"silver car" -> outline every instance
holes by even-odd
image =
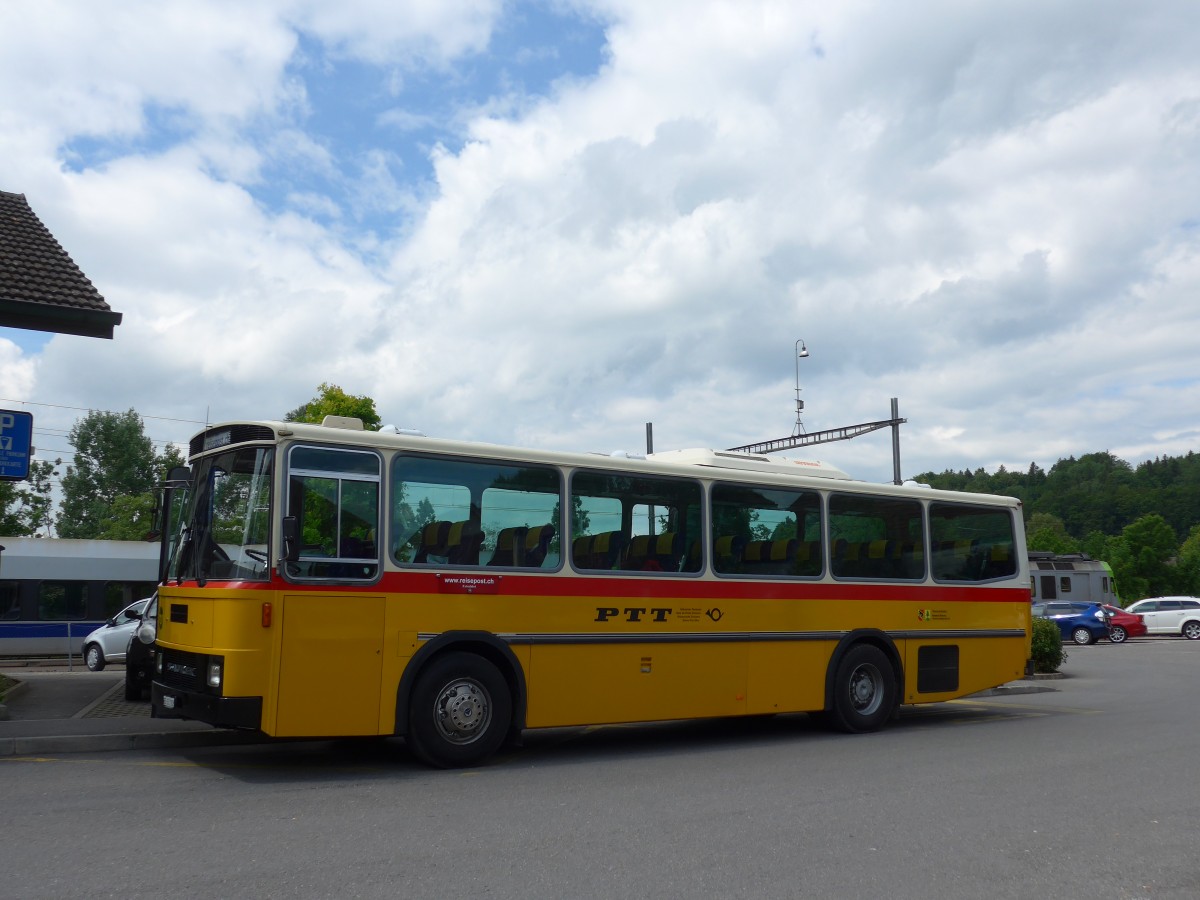
[[[1181,596],[1146,598],[1130,605],[1126,611],[1143,616],[1149,634],[1166,634],[1181,635],[1192,640],[1200,640],[1200,598]]]
[[[85,638],[83,650],[87,668],[92,671],[102,671],[108,662],[124,662],[129,641],[141,621],[146,608],[152,598],[146,598],[134,602],[108,620],[106,624],[94,630]]]

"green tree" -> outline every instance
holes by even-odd
[[[1082,551],[1094,559],[1103,560],[1108,561],[1107,550],[1107,546],[1111,538],[1100,531],[1091,531],[1084,538],[1081,544]]]
[[[154,493],[148,493],[115,497],[108,515],[100,524],[101,530],[94,536],[98,539],[111,540],[142,541],[151,538],[155,525],[156,505]]]
[[[1112,568],[1124,603],[1145,597],[1173,593],[1178,576],[1173,563],[1179,546],[1175,533],[1163,517],[1155,513],[1142,517],[1125,527],[1119,537],[1110,540],[1106,545],[1106,560]]]
[[[60,475],[57,467],[62,463],[62,459],[56,459],[52,462],[45,460],[31,461],[29,478],[24,491],[24,515],[27,534],[32,535],[43,533],[49,537],[53,522],[52,511],[52,480]]]
[[[1026,527],[1028,549],[1033,550],[1048,551],[1058,554],[1075,553],[1080,551],[1080,544],[1068,534],[1064,523],[1056,516],[1042,512],[1032,514]]]
[[[359,418],[367,430],[378,430],[382,421],[376,410],[374,400],[367,395],[348,395],[341,387],[323,382],[318,389],[318,395],[311,400],[286,414],[285,421],[304,422],[320,424],[326,415],[332,415]]]
[[[20,505],[20,497],[16,482],[0,481],[0,535],[20,536],[24,534]]]
[[[1176,572],[1178,590],[1188,595],[1196,595],[1200,588],[1200,524],[1193,526],[1189,534],[1180,547],[1177,556]]]
[[[180,449],[168,443],[162,454],[156,454],[151,440],[145,433],[141,418],[131,409],[123,413],[92,411],[72,427],[68,438],[76,452],[73,466],[69,466],[62,480],[62,502],[56,518],[57,535],[64,538],[115,539],[143,539],[152,531],[157,488],[171,467],[184,464]]]
[[[51,522],[51,480],[58,475],[57,466],[61,464],[61,458],[53,462],[35,459],[30,462],[28,478],[22,482],[0,482],[0,534],[18,536],[33,536],[43,532],[49,537]]]

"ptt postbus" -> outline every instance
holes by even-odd
[[[1010,498],[857,482],[827,464],[704,450],[613,456],[520,449],[365,430],[357,419],[327,417],[323,425],[247,421],[210,426],[190,442],[191,479],[181,532],[166,544],[166,579],[158,593],[158,667],[151,692],[155,713],[287,737],[400,735],[420,760],[439,766],[477,765],[524,729],[795,712],[822,713],[833,727],[850,733],[878,730],[904,705],[950,700],[1023,677],[1030,649],[1030,591],[1020,503]]]

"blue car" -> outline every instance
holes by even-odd
[[[1057,624],[1064,640],[1071,639],[1075,644],[1086,645],[1091,644],[1102,638],[1110,637],[1109,628],[1109,617],[1101,604],[1078,601],[1051,601],[1033,604],[1032,615],[1049,619]]]

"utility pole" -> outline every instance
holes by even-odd
[[[908,421],[898,416],[898,398],[891,398],[891,415],[889,419],[821,431],[809,434],[805,432],[801,417],[804,406],[800,396],[799,371],[799,360],[810,355],[804,340],[796,340],[795,347],[796,384],[795,388],[796,418],[792,436],[729,448],[727,452],[738,452],[750,454],[765,454],[790,449],[842,440],[846,440],[888,427],[892,428],[893,474],[893,484],[902,485],[899,439],[899,426]]]

